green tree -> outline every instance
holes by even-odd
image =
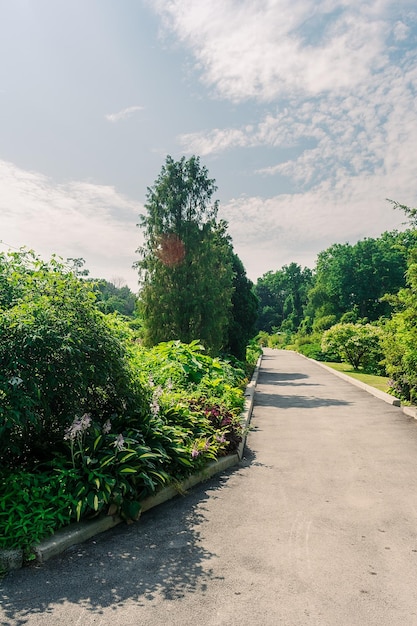
[[[231,248],[233,274],[234,272],[231,317],[228,328],[228,332],[227,343],[225,347],[225,351],[240,360],[245,360],[246,356],[246,348],[250,340],[255,334],[255,324],[258,312],[258,299],[255,294],[253,288],[253,283],[248,279],[242,262],[238,256]]]
[[[153,345],[159,342],[178,339],[186,343],[199,339],[211,353],[217,353],[226,343],[233,290],[233,269],[229,249],[230,244],[226,222],[217,220],[218,202],[212,199],[217,189],[214,180],[209,178],[207,169],[200,164],[199,158],[194,156],[187,160],[183,157],[176,162],[169,155],[153,187],[148,188],[146,207],[147,214],[140,216],[140,225],[144,231],[145,243],[138,251],[141,257],[137,264],[141,286],[139,297],[144,326],[146,344]]]
[[[295,263],[290,264],[275,272],[269,271],[257,280],[255,292],[259,300],[259,314],[257,322],[257,329],[271,333],[276,329],[280,329],[284,323],[285,330],[295,331],[303,319],[304,309],[307,299],[307,294],[312,284],[312,271],[308,268],[303,269]]]
[[[322,351],[327,351],[338,352],[343,361],[349,362],[356,370],[361,366],[376,369],[383,356],[380,343],[381,331],[379,327],[369,324],[339,323],[324,332],[322,339]]]
[[[416,242],[415,236],[411,231],[401,232],[394,231],[385,233],[376,239],[366,238],[353,245],[347,244],[335,244],[319,253],[315,271],[315,283],[308,296],[307,314],[317,320],[323,316],[334,315],[339,319],[348,312],[351,319],[367,318],[372,322],[383,316],[389,316],[392,310],[390,303],[381,298],[387,293],[395,293],[404,286],[408,251]]]
[[[97,298],[96,303],[98,308],[105,313],[113,313],[117,312],[128,317],[134,317],[137,304],[137,298],[127,285],[118,287],[113,283],[103,279],[92,281],[92,289],[95,293]]]

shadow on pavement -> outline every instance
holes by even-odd
[[[64,554],[45,563],[35,565],[10,573],[0,584],[0,622],[2,626],[24,626],[36,614],[52,614],[57,605],[67,603],[77,606],[85,616],[100,615],[107,608],[116,609],[129,599],[141,607],[160,595],[166,600],[176,600],[192,592],[204,593],[209,580],[219,579],[213,572],[209,562],[215,555],[205,550],[200,540],[199,525],[205,520],[204,503],[222,489],[228,488],[227,482],[237,468],[232,468],[221,476],[214,477],[190,491],[185,498],[179,497],[145,513],[138,523],[128,526],[123,524],[81,545],[67,550]],[[249,452],[245,457],[244,465],[250,465],[255,459]]]
[[[298,395],[272,394],[257,391],[255,397],[254,411],[256,412],[256,405],[261,406],[266,406],[275,407],[281,409],[287,409],[296,407],[313,409],[322,407],[337,406],[347,406],[351,404],[350,402],[344,401],[334,398],[328,398],[312,396]]]
[[[307,374],[298,373],[283,373],[272,371],[268,371],[267,369],[263,369],[259,375],[258,382],[266,384],[273,384],[279,382],[289,384],[288,381],[310,378]]]

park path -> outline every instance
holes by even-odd
[[[261,367],[245,457],[240,466],[193,489],[186,498],[177,498],[144,514],[138,525],[120,526],[45,563],[12,573],[1,583],[1,626],[90,626],[164,626],[204,624],[210,626],[278,626],[417,626],[417,423],[392,406],[372,396],[295,353],[266,349]]]

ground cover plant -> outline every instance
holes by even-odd
[[[239,418],[244,402],[243,391],[247,381],[244,364],[207,355],[197,340],[189,344],[173,341],[145,349],[128,323],[116,315],[106,315],[96,305],[91,283],[79,278],[56,258],[47,264],[31,253],[25,251],[0,257],[0,548],[22,548],[29,559],[33,544],[68,523],[102,514],[118,514],[129,521],[138,517],[142,500],[163,485],[194,473],[211,460],[235,451],[243,435]]]

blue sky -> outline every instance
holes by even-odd
[[[131,268],[143,236],[136,226],[146,198],[147,187],[153,184],[168,154],[175,158],[197,154],[218,184],[219,216],[227,220],[235,248],[252,280],[293,261],[313,268],[318,252],[336,242],[351,242],[401,226],[403,216],[393,211],[386,197],[415,207],[417,191],[416,160],[417,130],[417,9],[414,0],[121,0],[0,0],[0,229],[1,251],[26,245],[43,256],[84,257],[92,276],[126,281],[136,292],[136,273]]]

